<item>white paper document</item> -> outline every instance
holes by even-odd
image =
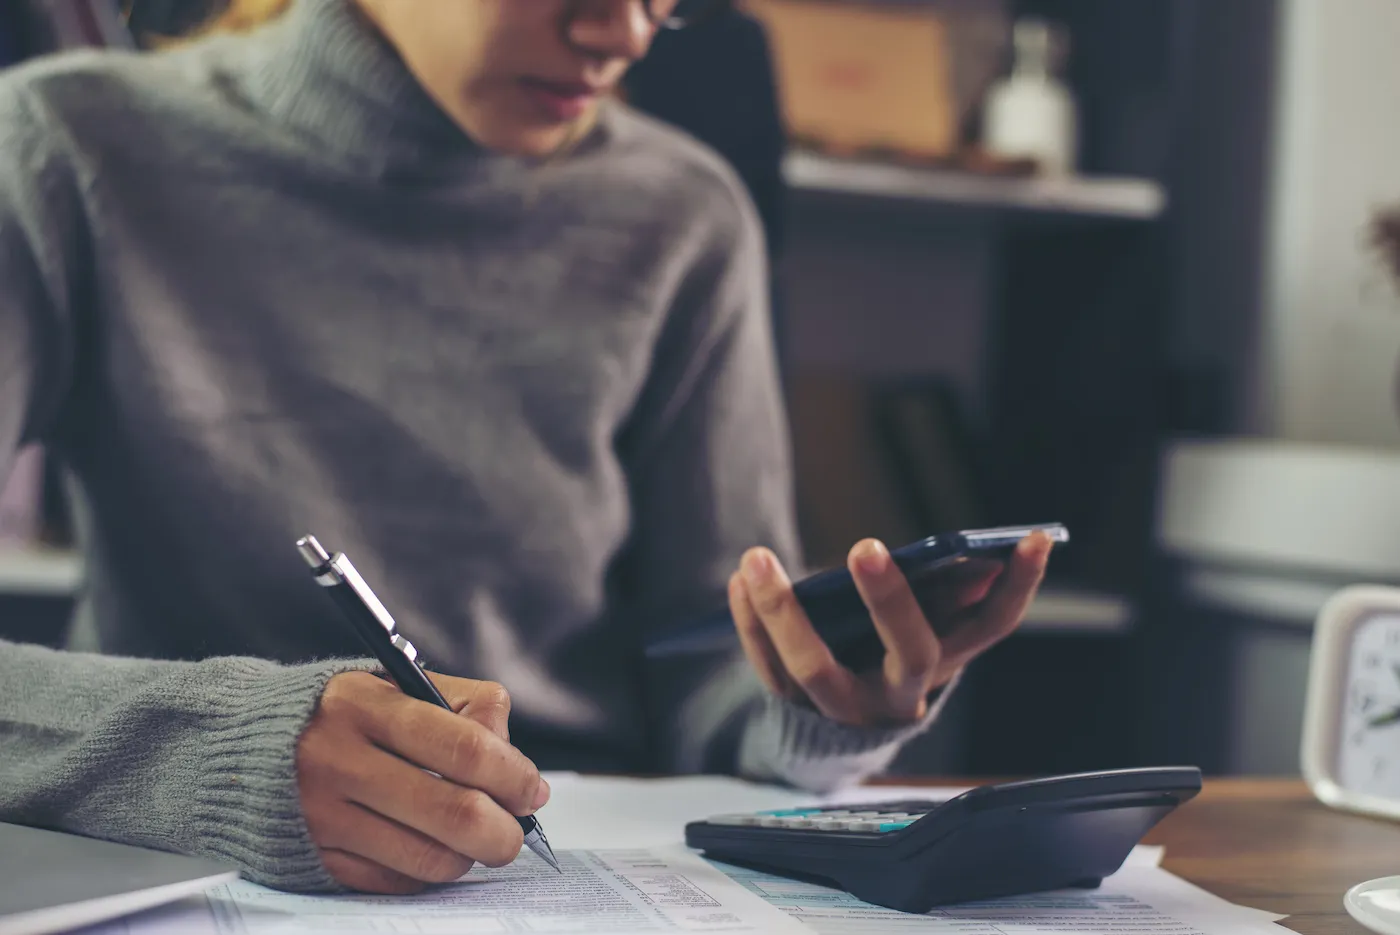
[[[541,816],[566,874],[558,875],[527,851],[513,865],[498,869],[477,868],[461,882],[407,898],[359,896],[311,897],[291,895],[243,883],[217,887],[201,898],[100,929],[100,935],[328,935],[334,933],[401,935],[476,935],[480,933],[546,933],[552,935],[623,933],[878,935],[888,932],[952,935],[1287,935],[1272,915],[1226,902],[1161,869],[1162,848],[1138,846],[1119,871],[1094,890],[1069,890],[941,908],[926,915],[906,914],[863,903],[839,890],[706,861],[682,846],[685,823],[713,815],[815,804],[949,798],[962,789],[877,787],[848,790],[821,798],[723,777],[635,780],[549,774],[554,796]]]
[[[549,935],[683,933],[810,935],[809,930],[705,861],[680,848],[556,852],[563,874],[558,873],[528,851],[507,868],[476,868],[462,881],[411,897],[338,896],[325,897],[293,895],[241,882],[209,889],[201,903],[187,903],[174,910],[98,930],[101,935],[286,935],[337,935],[356,932],[425,935],[487,935],[491,933],[545,933]]]
[[[822,796],[813,796],[788,788],[749,782],[725,776],[689,776],[654,779],[612,778],[553,772],[545,774],[552,788],[551,801],[540,817],[555,848],[640,847],[667,846],[684,842],[684,824],[724,813],[739,813],[814,805],[852,804],[915,799],[944,802],[965,789],[904,787],[857,787]]]
[[[1233,905],[1152,866],[1128,865],[1093,890],[1077,889],[983,901],[936,909],[925,915],[908,914],[864,903],[843,891],[717,863],[733,879],[775,907],[802,921],[815,935],[870,935],[874,933],[928,933],[932,935],[1209,935],[1287,935],[1286,930],[1271,923],[1280,917]]]

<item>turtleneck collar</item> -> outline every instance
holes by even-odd
[[[296,0],[291,9],[275,22],[239,39],[248,67],[244,86],[254,104],[323,146],[327,146],[373,176],[384,180],[452,176],[507,157],[495,156],[474,142],[428,95],[393,48],[350,0]]]

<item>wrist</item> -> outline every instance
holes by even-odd
[[[206,710],[198,712],[206,722],[198,734],[200,750],[197,772],[191,778],[191,800],[181,849],[232,862],[253,882],[288,890],[329,891],[337,888],[322,864],[303,817],[297,779],[296,751],[299,739],[315,711],[327,681],[339,673],[366,667],[360,660],[337,660],[290,666],[255,659],[231,658],[207,661],[213,672],[201,674],[219,688],[207,694]]]

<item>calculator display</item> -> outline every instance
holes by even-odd
[[[931,812],[940,803],[932,801],[904,801],[890,803],[855,805],[844,807],[806,808],[778,810],[748,814],[726,814],[714,816],[708,819],[709,824],[834,832],[882,833],[901,831]]]

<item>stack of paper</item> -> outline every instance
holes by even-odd
[[[870,933],[956,933],[960,935],[1039,935],[1043,933],[1095,933],[1133,935],[1282,935],[1286,931],[1273,923],[1282,917],[1234,905],[1189,884],[1153,865],[1130,864],[1094,890],[1070,890],[987,901],[934,910],[924,916],[912,915],[866,904],[841,891],[736,868],[722,867],[728,876],[819,935],[866,935]]]
[[[862,903],[842,891],[703,860],[681,844],[685,822],[712,815],[795,805],[793,791],[713,777],[648,780],[607,779],[551,773],[552,801],[541,816],[565,872],[559,876],[528,852],[508,868],[475,870],[460,882],[410,898],[294,896],[243,883],[219,886],[198,899],[93,931],[92,935],[307,935],[348,932],[439,933],[537,932],[542,933],[767,933],[801,935],[916,933],[971,935],[1036,935],[1071,932],[1111,935],[1284,935],[1277,916],[1227,903],[1160,869],[1161,848],[1137,848],[1124,867],[1095,890],[1070,890],[966,904],[914,916]],[[835,797],[842,802],[949,797],[960,790],[884,788],[854,790]]]

